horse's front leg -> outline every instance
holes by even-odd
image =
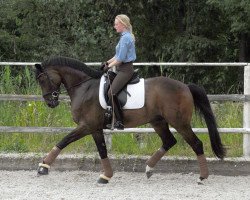
[[[51,164],[55,161],[56,158],[59,154],[63,148],[64,148],[71,143],[80,139],[85,136],[89,133],[88,129],[83,125],[79,125],[79,126],[62,139],[57,145],[52,148],[52,149],[43,160],[43,162],[41,163],[39,163],[38,171],[38,175],[47,175]]]
[[[110,161],[107,155],[107,150],[105,141],[103,133],[103,130],[101,130],[96,132],[92,135],[97,147],[99,154],[101,158],[101,162],[104,173],[100,175],[99,180],[98,178],[98,183],[105,184],[107,184],[113,175],[113,171],[111,166]]]

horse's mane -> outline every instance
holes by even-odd
[[[42,61],[42,66],[46,68],[48,66],[67,66],[74,69],[81,71],[85,73],[89,76],[97,79],[101,77],[103,73],[104,72],[98,71],[94,69],[89,68],[86,64],[78,60],[71,58],[59,56],[55,57],[53,57],[43,62]]]

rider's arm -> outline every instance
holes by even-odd
[[[112,63],[115,59],[115,55],[114,57],[107,61],[108,64]]]
[[[119,66],[122,62],[119,61],[115,59],[113,60],[111,61],[113,62],[109,63],[108,67],[110,68],[114,66]]]
[[[116,59],[115,56],[114,57],[107,61],[109,69],[110,68],[114,66],[117,66],[121,64],[121,62]]]

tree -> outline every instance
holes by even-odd
[[[110,26],[106,19],[107,16],[105,12],[103,2],[87,1],[57,1],[55,0],[47,1],[25,0],[27,1],[18,0],[13,1],[11,6],[5,2],[1,2],[4,7],[1,7],[2,18],[0,30],[5,33],[7,39],[0,40],[1,44],[7,43],[10,46],[10,40],[14,40],[15,44],[14,48],[15,56],[9,51],[7,45],[1,45],[2,48],[0,54],[3,60],[28,61],[42,60],[53,55],[61,55],[68,56],[80,59],[84,61],[100,61],[109,54],[112,49],[108,47],[113,44],[108,37],[115,38],[114,34],[111,33],[112,30],[105,28]],[[106,48],[106,52],[102,50]]]
[[[220,1],[214,0],[203,0],[199,1],[189,0],[174,1],[170,0],[143,0],[133,1],[109,0],[105,1],[91,0],[68,1],[64,0],[14,0],[6,1],[0,0],[0,60],[7,61],[41,61],[50,56],[57,55],[67,56],[79,59],[85,62],[92,61],[105,61],[114,55],[114,49],[119,37],[113,28],[113,24],[115,16],[122,13],[126,14],[130,17],[136,39],[137,62],[143,61],[186,62],[216,62],[249,61],[249,30],[250,22],[248,0],[224,0]],[[203,85],[209,93],[224,92],[237,92],[242,91],[242,70],[238,68],[194,67],[173,68],[173,67],[161,68],[154,66],[141,68],[140,72],[144,77],[166,75],[186,83],[193,82]],[[234,75],[236,70],[238,75]]]
[[[234,38],[234,39],[238,44],[238,51],[237,53],[238,57],[238,61],[242,62],[246,62],[250,60],[250,9],[250,5],[249,0],[223,0],[219,1],[213,0],[209,0],[208,3],[218,8],[224,13],[225,13],[226,17],[230,22],[230,27],[229,31],[233,34]]]

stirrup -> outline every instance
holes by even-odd
[[[122,122],[120,121],[116,121],[114,124],[114,129],[120,130],[124,130],[124,126]],[[112,124],[108,124],[105,126],[109,129],[114,130],[112,128]]]
[[[111,119],[112,115],[112,107],[111,106],[107,106],[107,108],[104,114],[105,118],[109,120]]]
[[[115,128],[119,130],[124,130],[124,124],[120,121],[116,121],[114,125],[114,129]]]
[[[113,130],[112,125],[113,124],[107,124],[106,127],[111,130]]]

